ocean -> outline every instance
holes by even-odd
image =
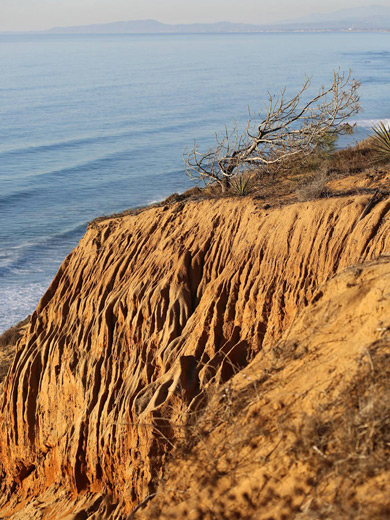
[[[390,33],[294,33],[175,35],[0,35],[0,333],[32,312],[66,255],[77,245],[89,221],[102,214],[109,214],[161,200],[173,192],[181,192],[192,185],[184,172],[182,153],[186,147],[192,147],[194,137],[204,149],[213,144],[216,132],[233,125],[233,119],[244,125],[249,107],[255,112],[263,111],[268,91],[276,95],[287,85],[287,93],[295,94],[307,76],[312,78],[312,93],[329,82],[334,69],[352,70],[353,77],[361,82],[361,100],[364,111],[356,118],[357,128],[355,136],[342,145],[367,137],[374,122],[390,120]]]

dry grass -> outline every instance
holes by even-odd
[[[178,436],[163,478],[158,487],[156,497],[150,503],[145,517],[151,520],[187,517],[190,511],[193,519],[225,520],[234,519],[257,520],[260,512],[279,511],[272,519],[323,520],[382,520],[390,517],[390,508],[384,502],[389,487],[381,483],[381,478],[388,482],[388,463],[390,455],[390,347],[388,343],[378,342],[371,347],[357,377],[334,401],[321,405],[311,416],[302,416],[299,421],[293,420],[288,409],[280,410],[274,414],[263,414],[259,404],[265,392],[273,386],[273,375],[292,360],[304,355],[295,344],[282,346],[283,353],[275,353],[275,362],[271,370],[237,391],[230,382],[218,389],[213,386],[206,392],[200,412],[189,415]],[[306,482],[302,487],[297,486],[291,495],[283,494],[274,483],[269,485],[266,478],[250,488],[243,485],[257,468],[267,468],[276,449],[278,453],[275,460],[290,460],[289,467],[299,466],[305,468]],[[382,500],[373,500],[365,485],[376,486]],[[244,368],[237,377],[246,377]]]
[[[338,151],[329,158],[328,163],[329,170],[333,173],[340,175],[352,175],[363,171],[375,163],[374,154],[370,140],[365,140],[353,147],[349,147]]]
[[[376,161],[371,139],[367,139],[355,146],[329,153],[320,153],[299,160],[284,164],[282,168],[253,171],[247,173],[244,179],[238,179],[239,189],[246,177],[251,179],[250,190],[230,190],[233,195],[246,195],[265,202],[271,205],[280,205],[289,204],[299,201],[315,200],[325,197],[340,196],[344,193],[333,192],[328,185],[331,180],[366,173],[370,177],[370,181],[374,185],[378,176],[375,166]],[[217,198],[225,195],[216,186],[211,194]],[[356,194],[366,191],[357,189],[344,195]],[[390,167],[390,164],[383,164],[383,167]]]
[[[314,200],[331,196],[332,192],[327,185],[330,179],[329,173],[325,170],[321,169],[304,179],[304,180],[296,191],[297,198],[299,202],[305,201]]]
[[[336,403],[330,403],[320,408],[312,416],[304,418],[300,427],[294,430],[295,441],[291,449],[293,456],[309,465],[316,476],[313,483],[313,492],[305,512],[298,519],[326,520],[363,519],[381,520],[390,517],[390,499],[388,505],[382,503],[376,504],[364,490],[364,486],[372,482],[375,489],[386,495],[389,489],[380,489],[380,477],[386,475],[385,480],[388,480],[390,449],[390,345],[378,342],[367,352],[370,362],[368,368],[362,369],[359,377],[349,386]],[[321,493],[327,486],[332,479],[337,485],[326,501]]]

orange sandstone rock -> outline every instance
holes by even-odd
[[[390,200],[381,200],[364,219],[358,220],[370,196],[362,195],[297,204],[264,211],[255,201],[227,199],[176,204],[169,208],[152,208],[138,215],[115,218],[90,226],[78,247],[66,258],[31,319],[29,328],[18,345],[13,365],[4,386],[0,415],[0,463],[1,479],[0,518],[123,518],[139,503],[153,493],[175,439],[181,436],[177,427],[189,412],[202,406],[201,397],[208,386],[225,382],[257,356],[264,356],[291,325],[300,309],[319,296],[318,287],[344,268],[390,253],[389,218]],[[281,410],[297,389],[293,385],[288,395],[271,401]],[[331,312],[337,312],[337,282]]]

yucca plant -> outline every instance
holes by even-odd
[[[230,191],[235,195],[241,196],[245,196],[249,194],[253,191],[255,183],[253,176],[249,174],[242,174],[232,179],[230,183]]]
[[[372,129],[375,135],[373,137],[373,147],[375,154],[376,159],[380,161],[385,160],[390,160],[390,128],[387,128],[383,122],[380,122],[378,125],[373,127]]]

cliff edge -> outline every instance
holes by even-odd
[[[310,493],[320,493],[313,456],[326,461],[329,443],[299,447],[299,432],[311,422],[306,417],[318,416],[320,405],[330,410],[325,422],[344,406],[340,400],[364,374],[371,374],[388,359],[390,248],[390,198],[383,196],[370,205],[373,190],[361,193],[265,209],[259,201],[249,198],[204,200],[148,209],[140,214],[108,219],[90,226],[77,248],[67,257],[33,315],[24,336],[18,341],[15,356],[4,384],[0,412],[0,518],[35,519],[134,518],[293,518],[310,513]],[[235,449],[215,455],[242,431],[253,432]],[[235,482],[229,481],[229,463],[249,456],[249,464],[235,472]],[[339,480],[328,478],[322,491],[330,500]],[[214,481],[200,478],[214,474],[206,464],[215,456],[220,461]],[[212,423],[205,438],[194,426]],[[196,453],[201,466],[189,458],[188,453]],[[372,477],[385,482],[383,470]],[[360,495],[367,498],[371,491],[364,488]],[[385,493],[378,503],[385,508]],[[222,407],[221,396],[230,403]],[[217,409],[229,415],[218,416]]]

